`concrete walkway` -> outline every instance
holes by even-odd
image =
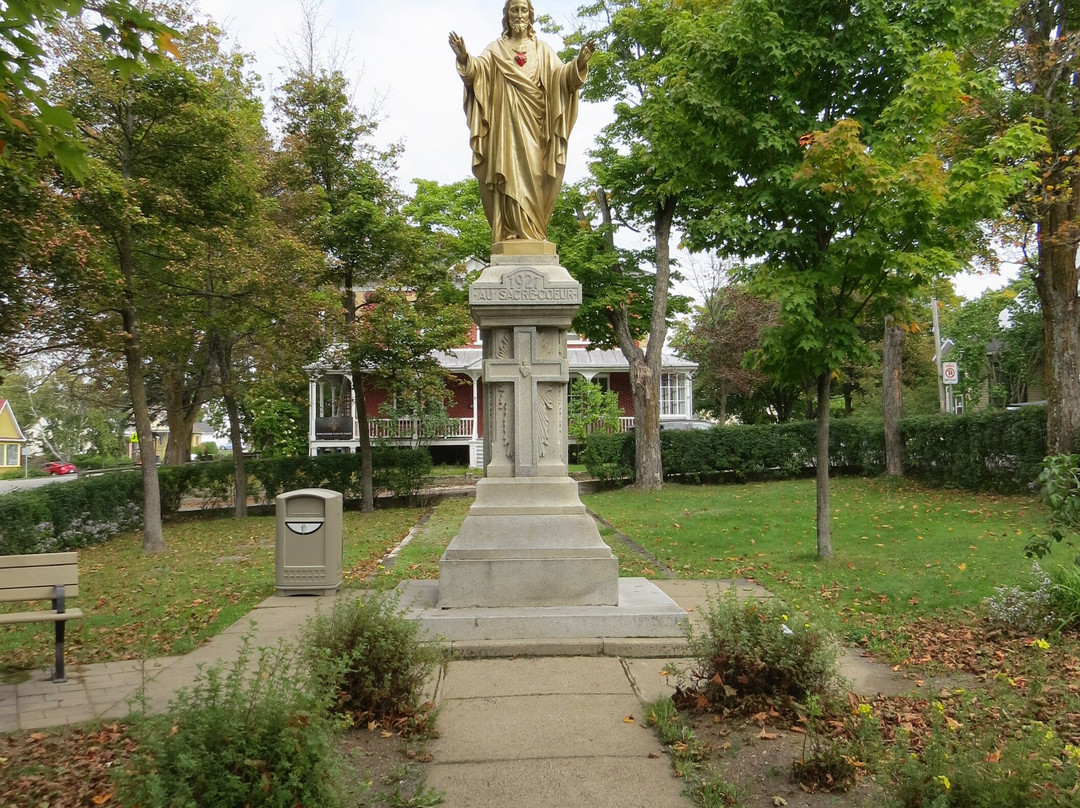
[[[437,721],[439,735],[430,748],[435,760],[428,766],[428,784],[446,794],[446,806],[465,808],[492,806],[587,808],[690,805],[680,794],[683,783],[671,777],[669,757],[649,757],[662,749],[653,732],[645,727],[641,704],[672,692],[661,672],[666,660],[587,655],[596,643],[583,642],[580,649],[560,645],[561,656],[531,656],[528,645],[500,652],[519,654],[514,658],[455,659],[432,685],[440,710]],[[317,610],[332,608],[335,598],[271,597],[207,645],[186,656],[68,667],[68,683],[51,683],[48,671],[36,671],[27,682],[0,685],[0,732],[35,729],[102,718],[120,718],[142,705],[152,711],[162,711],[179,688],[192,682],[200,666],[233,660],[246,636],[255,648],[297,638],[304,624]],[[844,662],[844,672],[860,695],[893,694],[913,690],[913,684],[850,651]],[[718,584],[733,582],[657,581],[658,585],[695,619]],[[748,582],[734,582],[745,596],[769,596],[766,591]],[[335,597],[357,596],[356,590]]]

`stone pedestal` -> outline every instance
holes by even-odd
[[[560,264],[553,246],[546,242],[506,242],[494,246],[491,264],[470,288],[470,305],[484,345],[484,442],[485,478],[478,483],[475,504],[441,560],[438,605],[441,609],[483,607],[616,606],[619,600],[618,561],[603,541],[579,497],[577,483],[567,475],[567,391],[569,379],[566,349],[567,330],[581,302],[581,287]]]

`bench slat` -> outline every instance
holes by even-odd
[[[15,569],[0,569],[0,589],[10,587],[52,585],[65,585],[78,583],[78,569],[76,564],[68,565],[54,565],[35,567],[22,567]]]
[[[32,567],[26,567],[15,570],[6,570],[0,569],[0,600],[18,598],[11,592],[20,590],[59,586],[72,587],[77,586],[78,580],[78,571],[76,566],[72,565],[62,566]],[[70,596],[75,592],[69,591]]]
[[[18,624],[36,622],[59,622],[84,618],[81,609],[67,609],[64,613],[60,614],[50,611],[36,611],[5,614],[0,614],[0,625],[7,624]]]
[[[46,586],[30,586],[14,588],[0,588],[0,602],[51,600],[55,594],[55,586],[50,585]],[[65,585],[65,597],[69,599],[78,596],[79,588],[77,584]]]
[[[78,556],[78,551],[69,551],[65,552],[0,556],[0,570],[8,568],[21,567],[31,567],[61,564],[77,564]]]

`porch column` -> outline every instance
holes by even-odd
[[[317,382],[318,376],[313,372],[309,377],[309,456],[314,456],[317,451],[315,446],[316,434],[317,391]]]
[[[474,376],[470,376],[472,384],[472,415],[471,440],[475,442],[478,438],[478,424],[479,420],[478,405],[478,378]]]

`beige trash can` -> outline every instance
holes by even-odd
[[[276,528],[276,591],[278,595],[331,595],[340,588],[342,580],[343,536],[343,497],[341,493],[322,489],[302,489],[280,494],[275,500]]]

